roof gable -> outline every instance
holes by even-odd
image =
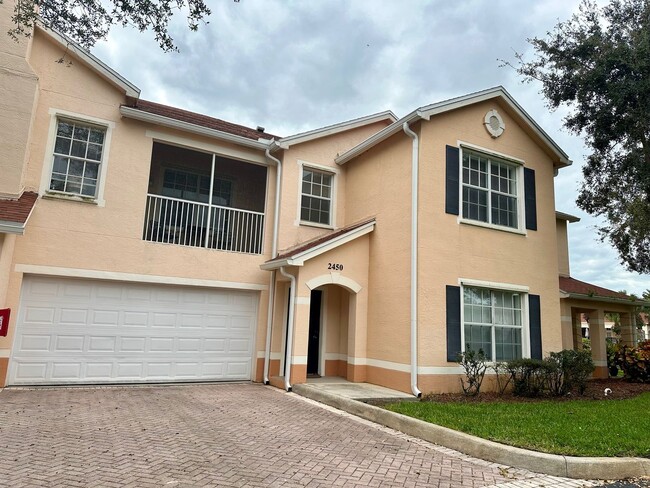
[[[346,152],[338,156],[335,160],[338,164],[344,164],[395,134],[402,131],[405,125],[409,125],[420,120],[430,120],[431,117],[474,104],[498,98],[519,118],[526,124],[531,131],[539,137],[542,142],[556,157],[558,167],[567,166],[571,164],[569,157],[516,101],[501,85],[500,86],[420,107]]]
[[[127,97],[133,98],[137,99],[140,95],[140,89],[87,50],[68,37],[50,28],[46,27],[41,24],[37,26],[38,30],[47,36],[52,40],[64,47],[67,51],[72,53],[85,64],[114,86],[123,91]]]
[[[373,231],[375,226],[375,218],[370,218],[362,221],[318,237],[295,246],[280,253],[276,258],[272,259],[261,265],[261,269],[266,270],[278,269],[282,266],[303,266],[306,261],[358,238]]]
[[[337,134],[338,133],[383,121],[387,121],[393,123],[397,120],[396,116],[390,110],[330,125],[279,139],[278,144],[281,148],[286,149],[293,145],[304,143],[312,140]]]

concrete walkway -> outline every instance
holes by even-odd
[[[323,377],[319,378],[309,378],[306,384],[300,385],[300,387],[325,392],[334,395],[360,401],[382,400],[399,401],[414,401],[417,399],[412,395],[380,386],[367,383],[357,383],[351,382],[339,377]]]
[[[300,384],[293,386],[293,391],[303,396],[424,440],[450,448],[478,458],[550,475],[581,480],[590,479],[613,480],[631,478],[650,477],[650,459],[641,458],[577,457],[547,454],[514,447],[490,441],[379,408],[359,401],[359,399],[390,398],[384,388],[370,385],[342,388],[332,388],[319,384]],[[395,392],[394,399],[399,392]]]

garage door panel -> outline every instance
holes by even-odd
[[[250,379],[253,350],[253,338],[257,315],[257,294],[238,291],[65,279],[25,276],[15,342],[10,365],[9,384],[96,383],[189,380]]]

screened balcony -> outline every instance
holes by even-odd
[[[143,234],[144,240],[148,241],[252,254],[262,254],[265,219],[264,213],[267,172],[266,167],[234,160],[211,154],[155,142],[153,148]]]

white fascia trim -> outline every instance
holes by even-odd
[[[556,215],[556,219],[560,220],[564,220],[570,223],[575,223],[580,221],[581,220],[579,217],[559,211],[556,210],[555,215]]]
[[[139,98],[140,94],[140,89],[106,64],[71,39],[40,23],[38,27],[41,31],[73,53],[92,68],[114,85],[125,91],[126,96],[134,98]]]
[[[140,121],[171,128],[212,138],[223,140],[231,143],[264,151],[271,146],[273,140],[254,140],[244,137],[231,134],[217,130],[159,115],[146,112],[132,107],[120,106],[120,114],[124,117]]]
[[[277,261],[272,261],[265,263],[259,267],[263,270],[270,270],[277,269],[282,266],[303,266],[306,261],[344,244],[373,231],[375,225],[375,221],[371,221],[361,226],[331,240],[325,242],[291,257]]]
[[[638,300],[632,301],[633,300],[606,297],[594,296],[563,292],[565,291],[560,290],[560,298],[567,298],[599,302],[633,306],[650,306],[650,302]]]
[[[251,163],[267,167],[271,165],[263,154],[247,152],[239,148],[235,149],[216,144],[211,144],[185,137],[168,134],[167,133],[149,129],[145,131],[145,136],[160,142],[184,147],[193,150],[202,151],[211,154],[215,154],[239,160],[247,163]]]
[[[573,163],[568,156],[560,147],[536,122],[516,101],[502,86],[497,86],[485,90],[422,107],[420,110],[430,117],[434,115],[484,101],[499,97],[504,100],[515,113],[524,120],[551,150],[558,158],[563,165],[568,166]]]
[[[11,350],[9,349],[0,349],[0,358],[9,358],[10,356]]]
[[[15,222],[7,221],[0,221],[0,233],[9,234],[23,235],[25,230],[25,224]]]
[[[518,292],[523,293],[529,293],[530,289],[528,286],[519,285],[507,283],[494,282],[462,278],[458,278],[458,284],[464,286],[468,286],[502,290]]]
[[[413,112],[373,135],[353,148],[336,157],[335,162],[340,165],[342,165],[371,148],[375,145],[385,140],[393,135],[403,131],[402,127],[405,122],[411,125],[413,122],[426,117],[422,116],[418,110]]]
[[[397,121],[392,125],[374,135],[365,141],[339,156],[334,160],[339,164],[343,164],[369,149],[373,146],[400,131],[404,122],[410,123],[418,119],[428,119],[432,116],[473,104],[499,97],[520,117],[524,120],[558,158],[563,166],[570,166],[572,162],[567,155],[559,146],[512,97],[501,85],[492,88],[422,107]]]
[[[15,271],[20,273],[40,275],[117,281],[159,284],[166,284],[188,286],[194,286],[214,288],[222,288],[243,290],[264,291],[268,290],[268,285],[249,283],[197,279],[168,276],[150,275],[83,269],[70,268],[22,264],[15,264]]]
[[[290,146],[310,141],[315,139],[332,135],[345,131],[350,130],[377,122],[384,120],[389,120],[393,124],[397,119],[393,112],[389,110],[386,111],[335,124],[293,135],[282,138],[278,141],[278,145],[284,149],[288,149]]]

